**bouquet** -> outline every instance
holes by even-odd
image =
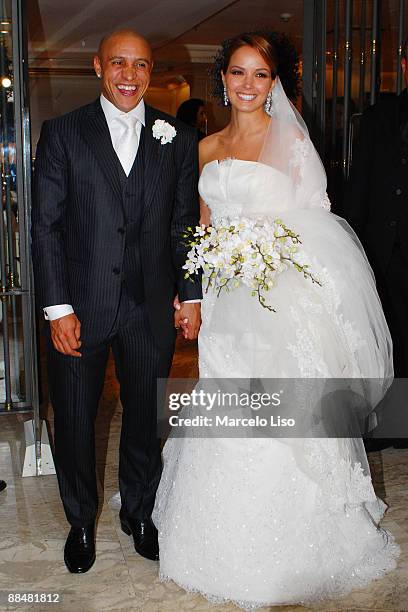
[[[300,248],[301,242],[298,235],[287,227],[280,218],[273,221],[240,217],[236,218],[220,219],[216,226],[188,228],[184,236],[186,240],[185,245],[190,247],[186,262],[183,267],[186,271],[184,278],[192,280],[192,276],[202,269],[205,291],[212,287],[217,293],[218,297],[223,290],[229,291],[244,285],[251,289],[252,296],[257,297],[260,305],[271,311],[276,312],[266,301],[266,294],[275,286],[277,276],[290,267],[296,270],[314,283],[321,284],[317,278],[311,273]]]

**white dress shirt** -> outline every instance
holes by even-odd
[[[117,119],[124,117],[128,118],[131,117],[136,120],[135,131],[136,135],[135,144],[132,153],[133,161],[136,156],[140,140],[142,125],[145,126],[145,106],[143,98],[136,107],[127,113],[125,113],[116,107],[101,94],[100,101],[108,126],[113,147],[118,156],[124,170],[128,175],[128,172],[121,160],[120,152],[123,136],[123,125]]]
[[[136,107],[127,113],[125,113],[112,104],[108,99],[101,95],[100,100],[101,106],[105,116],[111,137],[112,144],[117,154],[119,150],[121,138],[123,134],[123,127],[120,122],[115,120],[122,116],[129,115],[135,117],[137,120],[135,127],[137,138],[137,144],[135,147],[135,158],[137,153],[142,127],[145,126],[145,106],[143,98]],[[44,315],[46,320],[54,320],[73,313],[74,311],[73,307],[68,304],[61,304],[44,308]],[[200,300],[190,300],[185,302],[193,303],[200,302]],[[127,174],[126,168],[121,164]]]

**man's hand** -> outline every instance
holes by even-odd
[[[50,321],[52,342],[56,350],[65,355],[76,357],[81,357],[81,353],[76,350],[80,348],[81,344],[80,337],[80,332],[81,324],[75,314],[70,314],[60,318]]]
[[[174,302],[174,306],[176,310],[174,318],[175,322],[175,326],[177,329],[181,327],[183,331],[183,335],[185,339],[193,340],[197,338],[201,324],[201,303],[179,303],[177,297]]]

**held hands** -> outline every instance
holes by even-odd
[[[80,337],[80,331],[81,325],[76,315],[73,313],[51,321],[50,320],[51,336],[53,344],[56,350],[65,355],[76,357],[81,357],[81,353],[76,350],[80,348],[81,344]]]
[[[178,297],[176,295],[173,304],[176,311],[174,317],[175,325],[176,329],[182,328],[184,339],[193,340],[197,338],[201,324],[201,303],[186,303],[184,302],[180,304]]]

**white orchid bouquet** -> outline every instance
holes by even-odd
[[[300,248],[301,242],[299,236],[285,225],[281,219],[271,221],[262,219],[238,218],[219,219],[216,226],[188,228],[184,236],[186,240],[185,245],[190,247],[185,265],[185,279],[193,280],[193,276],[203,270],[203,282],[206,293],[211,287],[219,295],[223,290],[228,291],[244,286],[249,287],[253,296],[258,298],[259,303],[268,310],[276,312],[273,307],[266,302],[265,294],[273,288],[276,282],[276,277],[290,267],[302,273],[304,277],[320,285],[320,281],[312,274]]]

